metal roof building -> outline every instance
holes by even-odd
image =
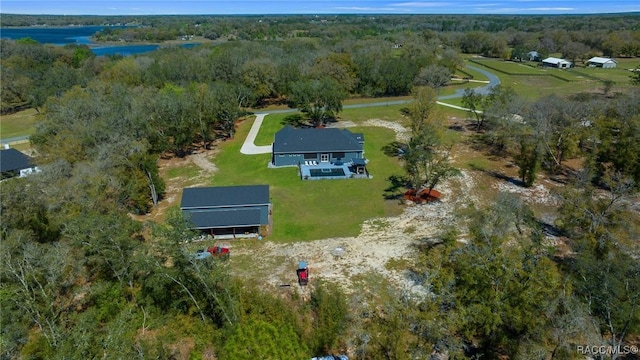
[[[587,61],[587,66],[591,67],[610,68],[615,68],[617,67],[617,63],[614,59],[601,57],[593,57]]]
[[[184,215],[192,225],[192,229],[200,230],[216,236],[255,236],[259,234],[265,234],[270,232],[272,207],[269,198],[269,185],[251,185],[247,186],[205,187],[184,188],[180,207]]]
[[[557,58],[553,57],[549,57],[542,60],[542,62],[543,66],[559,68],[569,68],[573,67],[573,63],[564,59]]]

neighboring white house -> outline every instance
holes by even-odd
[[[618,63],[614,60],[610,58],[597,57],[593,57],[587,61],[587,66],[591,67],[610,68],[616,68]]]
[[[542,59],[543,66],[550,67],[560,68],[562,69],[569,68],[573,67],[573,63],[569,61],[563,59],[551,57],[549,57],[543,60]]]

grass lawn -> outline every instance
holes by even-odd
[[[462,71],[458,70],[455,74],[462,77],[466,77],[471,76],[473,80],[485,81],[489,80],[487,76],[481,73],[474,70],[470,69],[466,66]],[[469,61],[465,61],[465,65],[466,64],[473,66],[474,64],[475,63]]]
[[[166,171],[166,177],[169,179],[173,179],[181,177],[187,178],[194,178],[198,176],[201,170],[198,166],[194,165],[190,165],[188,166],[184,166],[171,168]]]
[[[618,65],[617,64],[617,69],[626,69],[624,70],[634,69],[638,66],[640,66],[640,58],[616,58],[615,60],[617,61]]]
[[[479,63],[493,70],[511,74],[541,74],[541,70],[530,66],[525,63],[506,61],[495,59],[483,59],[481,60],[477,60],[477,62],[472,62],[472,64],[477,64]]]
[[[33,109],[27,109],[13,114],[0,116],[0,138],[4,139],[32,134],[35,130],[35,126],[37,121],[37,112]]]
[[[500,74],[501,83],[514,89],[516,93],[528,99],[534,100],[547,95],[554,94],[561,95],[573,94],[586,91],[590,91],[603,87],[600,81],[589,79],[571,70],[548,69],[546,70],[536,70],[541,73],[552,71],[556,75],[573,80],[569,81],[565,81],[553,76],[525,75],[514,75]],[[459,99],[455,99],[445,101],[448,103],[459,105]],[[496,60],[486,60],[498,63],[504,63],[504,62]],[[483,60],[479,62],[480,67],[486,61]],[[494,69],[487,68],[488,71],[496,72]]]
[[[275,133],[284,127],[282,123],[283,119],[287,116],[292,115],[296,113],[286,113],[284,114],[270,114],[265,117],[258,133],[255,140],[254,144],[260,146],[269,145],[273,143],[274,139]],[[254,118],[252,118],[247,121],[253,124]]]
[[[378,119],[390,121],[397,121],[403,124],[404,119],[401,115],[400,110],[403,108],[408,106],[408,104],[400,104],[398,105],[390,105],[370,107],[361,108],[345,109],[339,114],[339,120],[346,120],[355,122],[357,124],[370,119]]]
[[[571,70],[574,72],[583,75],[591,76],[599,79],[603,81],[607,80],[611,80],[617,84],[630,84],[630,77],[633,73],[628,70],[623,68],[606,69],[600,68],[588,68],[578,68]]]
[[[362,98],[353,98],[347,99],[343,101],[343,105],[357,104],[372,103],[381,103],[389,101],[407,100],[411,100],[411,96],[397,96],[393,97],[384,97]]]
[[[381,147],[394,139],[394,133],[388,129],[372,127],[353,128],[352,131],[365,133],[365,155],[370,161],[368,168],[374,179],[360,179],[301,181],[295,167],[272,169],[266,168],[271,154],[245,156],[238,151],[253,121],[248,121],[240,125],[235,139],[226,142],[221,145],[221,153],[217,156],[215,162],[218,170],[210,184],[216,186],[269,184],[273,210],[273,232],[269,240],[283,242],[318,239],[332,237],[354,236],[359,233],[361,224],[367,219],[399,214],[402,209],[398,202],[384,199],[384,191],[389,185],[387,178],[394,173],[400,175],[402,171],[396,159],[388,157],[381,152]]]

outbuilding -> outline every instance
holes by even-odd
[[[552,57],[548,57],[543,60],[542,61],[543,66],[548,67],[553,67],[563,69],[569,68],[573,67],[573,63],[564,59],[556,58]]]
[[[531,51],[526,54],[528,60],[531,61],[540,61],[541,57],[541,56],[538,51],[533,50],[535,51]]]
[[[269,199],[269,185],[249,185],[247,186],[203,187],[184,188],[180,207],[185,217],[192,224],[191,228],[218,237],[247,237],[264,236],[270,233],[272,225],[272,205]]]
[[[593,57],[587,61],[587,66],[589,67],[608,68],[615,68],[617,67],[617,63],[614,59],[601,57]]]

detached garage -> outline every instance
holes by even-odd
[[[269,200],[269,185],[255,185],[251,186],[209,187],[184,188],[181,203],[181,209],[184,215],[192,225],[192,229],[196,229],[216,237],[251,237],[261,235],[266,235],[270,232],[271,224],[272,205]]]

